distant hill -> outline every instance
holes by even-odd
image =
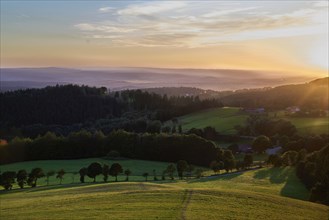
[[[329,77],[324,77],[326,78],[322,78],[311,81],[310,84],[320,86],[329,86]]]
[[[149,88],[143,89],[141,90],[146,91],[150,93],[155,93],[161,95],[167,95],[168,97],[175,96],[199,96],[200,99],[204,99],[215,98],[223,97],[234,93],[233,91],[216,91],[208,89],[203,89],[191,87],[161,87],[157,88]]]
[[[283,109],[290,106],[299,106],[305,109],[319,109],[328,110],[329,106],[328,104],[329,98],[328,83],[328,78],[323,78],[312,81],[308,83],[300,84],[286,85],[268,89],[261,91],[252,90],[241,93],[234,94],[221,98],[222,103],[227,106],[246,107],[263,107],[271,109]]]
[[[42,88],[50,85],[63,84],[73,84],[95,86],[99,87],[103,86],[113,90],[134,89],[164,87],[187,87],[218,91],[233,90],[249,88],[271,87],[285,84],[300,83],[312,80],[312,77],[302,76],[291,76],[287,77],[285,73],[275,73],[263,71],[223,69],[176,69],[154,68],[120,68],[98,69],[75,69],[50,67],[48,68],[4,68],[0,69],[1,73],[1,91],[15,90],[29,88]]]

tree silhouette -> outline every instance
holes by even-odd
[[[184,160],[179,160],[177,163],[176,168],[177,166],[178,177],[179,175],[180,179],[183,179],[183,174],[188,168],[188,163]]]
[[[102,173],[104,177],[103,178],[104,182],[107,182],[109,173],[110,172],[110,168],[109,165],[105,164],[104,164],[102,169]]]
[[[157,170],[153,169],[153,177],[154,181],[158,181],[158,179],[156,175],[156,171]]]
[[[167,172],[167,170],[163,170],[162,173],[162,180],[166,180],[166,177],[165,176]]]
[[[112,164],[112,165],[110,169],[110,175],[115,177],[115,181],[117,182],[117,178],[118,174],[122,173],[123,171],[122,167],[119,163],[116,163]]]
[[[56,178],[58,178],[60,180],[60,184],[62,184],[62,181],[64,177],[65,173],[64,169],[60,169],[57,173]]]
[[[173,179],[174,181],[174,173],[176,170],[176,168],[174,164],[170,164],[167,166],[166,173],[168,173],[168,174],[172,181]]]
[[[203,171],[202,169],[198,168],[197,170],[196,168],[195,175],[196,173],[196,178],[199,178],[197,179],[201,178]]]
[[[16,179],[17,179],[17,182],[21,189],[23,189],[25,184],[26,184],[28,174],[27,174],[26,170],[23,169],[18,171]]]
[[[85,176],[87,175],[88,171],[88,169],[84,167],[79,170],[80,178],[80,182],[83,183],[85,182]]]
[[[124,172],[124,173],[126,176],[126,181],[129,181],[129,176],[130,176],[132,172],[131,173],[130,169],[126,169]]]
[[[1,176],[1,183],[0,181],[1,186],[2,186],[7,190],[11,190],[13,185],[11,184],[15,183],[16,172],[11,171],[8,171],[4,172]]]
[[[148,172],[144,172],[146,173],[143,173],[143,177],[145,178],[145,181],[147,181],[149,173]]]
[[[96,162],[95,162],[91,164],[90,164],[87,169],[87,173],[88,177],[92,178],[94,183],[95,181],[96,183],[96,176],[100,175],[102,172],[102,167],[100,163]]]
[[[271,144],[270,139],[266,136],[263,135],[259,136],[253,141],[252,146],[253,150],[257,151],[255,152],[261,153],[265,151],[265,150],[271,146]]]
[[[244,165],[247,169],[248,168],[253,164],[253,156],[250,154],[246,154],[244,157]]]
[[[232,171],[233,167],[234,169],[236,164],[235,160],[234,155],[233,155],[231,150],[225,150],[223,155],[224,159],[224,168],[226,171],[227,172]]]
[[[28,185],[30,185],[32,187],[36,187],[37,185],[37,180],[40,178],[45,176],[44,172],[43,172],[42,168],[34,168],[30,173],[28,179]]]
[[[215,160],[210,163],[210,168],[216,173],[220,173],[220,170],[224,168],[224,163],[221,161],[217,161]]]
[[[49,184],[49,180],[50,176],[51,176],[55,175],[55,171],[51,170],[52,171],[48,171],[46,174],[46,180],[48,186]]]

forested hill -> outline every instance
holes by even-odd
[[[298,106],[304,109],[317,109],[328,110],[328,101],[329,97],[328,90],[329,86],[328,81],[328,77],[319,79],[303,84],[291,85],[279,86],[277,87],[259,91],[255,90],[248,91],[241,93],[229,95],[220,99],[223,103],[225,105],[241,107],[264,107],[268,109],[278,110],[283,109],[290,106]]]
[[[201,99],[217,98],[221,96],[225,96],[228,93],[232,95],[233,91],[221,92],[213,90],[206,90],[198,88],[192,87],[159,87],[157,88],[150,88],[142,89],[142,91],[146,91],[150,93],[153,93],[161,95],[167,95],[168,97],[175,96],[197,96]]]
[[[322,78],[311,81],[310,84],[320,86],[329,86],[329,77],[324,77],[326,78]]]
[[[197,97],[170,97],[152,94],[138,90],[129,90],[113,93],[109,93],[105,87],[99,88],[85,86],[67,85],[63,86],[48,87],[41,89],[31,89],[0,93],[1,106],[0,111],[0,119],[2,127],[19,126],[33,124],[48,124],[69,125],[75,123],[83,123],[87,121],[92,121],[103,118],[111,119],[120,117],[125,113],[135,111],[148,111],[153,120],[168,120],[174,117],[182,115],[207,108],[222,106],[217,100],[201,100]]]
[[[329,83],[328,81],[329,77],[317,79],[307,83],[293,85],[295,84],[286,85],[275,87],[270,87],[234,90],[223,91],[207,90],[191,87],[163,87],[142,89],[145,91],[162,95],[166,94],[168,97],[173,96],[197,96],[201,99],[210,99],[214,98],[220,100],[227,106],[248,107],[264,107],[268,109],[280,109],[295,105],[306,108],[315,109],[321,108],[322,109],[326,109],[328,105],[328,89]]]

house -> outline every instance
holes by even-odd
[[[244,111],[251,114],[260,114],[265,113],[265,108],[244,108],[243,111]]]
[[[301,109],[297,106],[290,106],[292,107],[287,107],[285,111],[286,114],[289,115],[294,114],[301,111]]]
[[[253,153],[253,151],[251,145],[247,144],[239,144],[238,147],[238,152],[243,153]]]
[[[267,156],[268,155],[273,155],[277,154],[281,152],[282,148],[281,146],[275,146],[271,148],[268,148],[266,151]]]

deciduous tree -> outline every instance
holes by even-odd
[[[102,173],[102,167],[100,163],[96,162],[94,162],[89,165],[87,169],[87,173],[88,177],[92,178],[94,183],[95,181],[96,183],[96,177]]]
[[[121,172],[122,174],[123,170],[122,166],[118,163],[114,163],[114,165],[113,163],[110,169],[110,171],[109,171],[111,176],[115,177],[115,181],[117,182],[117,177]]]

